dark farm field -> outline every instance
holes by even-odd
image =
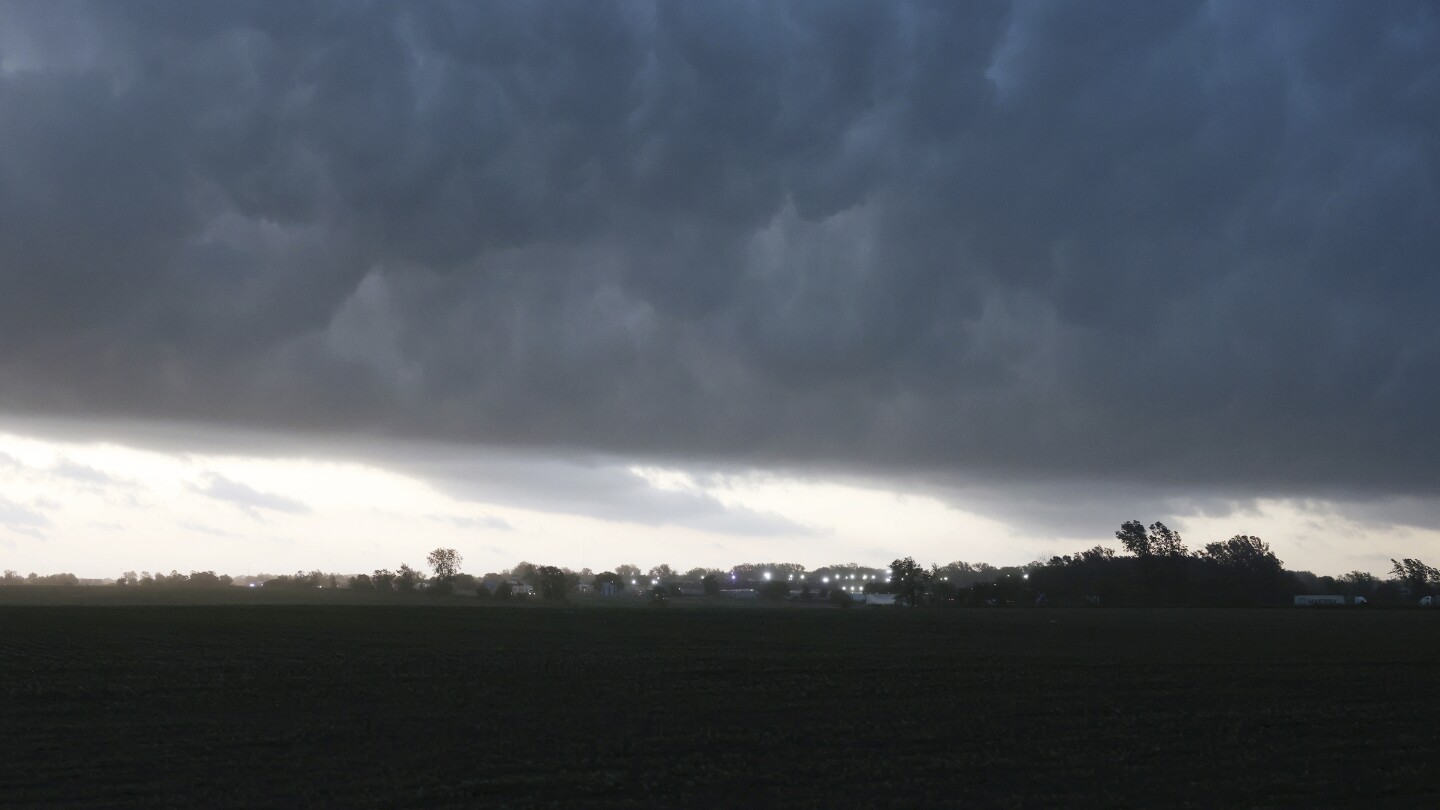
[[[1078,610],[950,611],[663,608],[563,608],[428,604],[0,606],[0,801],[9,806],[726,806],[1431,806],[1440,796],[1440,612],[1343,610],[1165,611]]]

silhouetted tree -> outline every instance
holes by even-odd
[[[463,560],[462,556],[454,548],[436,548],[427,555],[427,562],[434,574],[435,579],[441,581],[448,581],[458,573]]]
[[[395,576],[394,581],[395,590],[401,593],[414,593],[423,578],[419,571],[413,569],[406,564],[402,564]]]
[[[1149,526],[1148,541],[1148,552],[1157,556],[1177,558],[1186,556],[1187,552],[1179,534],[1157,521]]]
[[[1432,594],[1432,588],[1440,587],[1440,570],[1427,565],[1418,559],[1407,558],[1400,560],[1392,559],[1392,576],[1402,584],[1411,599],[1419,599]]]
[[[1116,538],[1120,541],[1125,549],[1136,557],[1148,557],[1151,553],[1151,541],[1143,524],[1137,520],[1132,520],[1122,523],[1120,530],[1115,533]]]
[[[918,606],[922,602],[927,591],[930,575],[911,556],[892,561],[890,567],[891,591],[911,606]]]
[[[617,593],[626,589],[626,581],[619,576],[616,572],[607,571],[596,575],[593,580],[592,585],[596,592],[602,592],[607,584],[613,587]]]
[[[218,575],[211,571],[191,572],[186,584],[191,587],[227,587],[233,585],[233,579],[227,575]]]
[[[1227,591],[1233,601],[1246,602],[1274,601],[1284,596],[1285,580],[1282,563],[1260,538],[1246,535],[1237,535],[1226,541],[1207,544],[1203,558],[1221,570],[1224,581],[1223,589]]]
[[[1369,573],[1356,570],[1347,573],[1338,578],[1337,585],[1345,595],[1363,597],[1374,602],[1378,596],[1377,591],[1382,583],[1379,578]]]
[[[530,585],[538,590],[540,585],[537,566],[527,561],[522,561],[507,572],[509,577],[521,583]]]
[[[386,592],[392,592],[395,588],[395,582],[396,576],[394,572],[388,569],[376,569],[371,576],[373,586],[377,591]]]
[[[712,573],[704,576],[701,581],[704,595],[709,596],[718,596],[720,590],[718,577]]]
[[[538,580],[538,588],[543,599],[550,601],[566,601],[569,582],[565,572],[560,568],[552,566],[541,566],[536,569]]]

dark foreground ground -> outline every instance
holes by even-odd
[[[412,605],[0,607],[0,802],[8,806],[726,806],[1433,806],[1440,792],[1440,613],[1359,610],[955,611],[644,608],[588,609]]]

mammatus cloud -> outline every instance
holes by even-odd
[[[261,510],[292,514],[307,514],[312,510],[301,501],[273,493],[259,491],[247,485],[212,472],[204,475],[202,484],[191,485],[193,490],[210,498],[231,504],[252,517],[259,517]]]
[[[1440,324],[1431,311],[1440,286],[1440,17],[1430,3],[1212,3],[566,3],[169,5],[146,3],[3,3],[0,22],[0,409],[16,414],[187,421],[328,435],[375,435],[524,448],[937,476],[987,484],[1060,481],[1212,492],[1221,500],[1271,495],[1431,497],[1440,483]],[[684,493],[648,495],[640,513],[778,529]],[[215,477],[201,491],[249,509],[298,510],[299,503]],[[584,510],[603,510],[611,494],[579,492]]]

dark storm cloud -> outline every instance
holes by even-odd
[[[1431,3],[426,3],[55,3],[0,3],[0,406],[11,413],[193,421],[336,435],[384,435],[525,447],[863,471],[929,470],[964,481],[1067,480],[1201,489],[1221,498],[1290,493],[1431,495],[1440,481],[1440,318],[1440,21]]]

